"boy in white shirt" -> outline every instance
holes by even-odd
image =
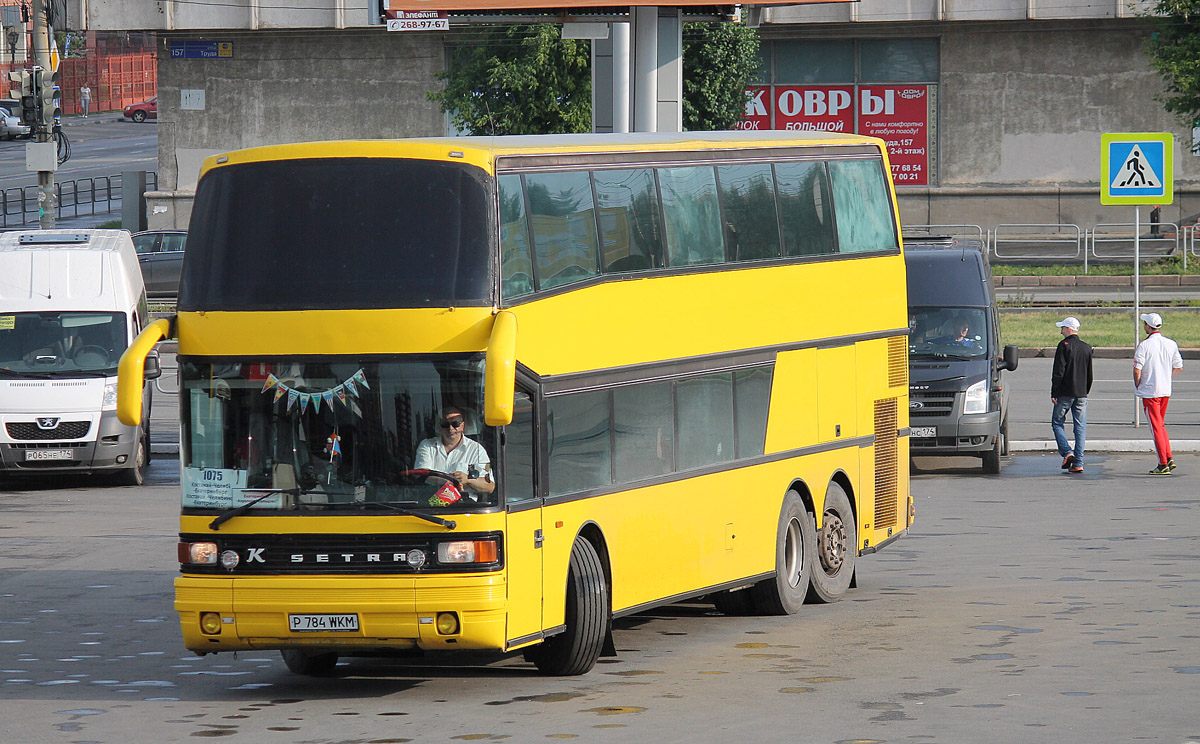
[[[1170,475],[1176,466],[1172,456],[1169,438],[1165,426],[1165,414],[1171,392],[1172,378],[1182,370],[1183,362],[1177,343],[1159,333],[1163,320],[1157,312],[1140,315],[1147,337],[1136,348],[1134,356],[1134,379],[1136,394],[1141,399],[1152,429],[1154,442],[1159,462],[1157,467],[1148,472],[1152,475]]]

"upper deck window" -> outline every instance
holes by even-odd
[[[246,163],[218,168],[205,175],[197,189],[179,298],[180,310],[271,310],[413,308],[492,304],[493,290],[491,207],[484,173],[466,165],[405,159],[369,158],[323,158]]]

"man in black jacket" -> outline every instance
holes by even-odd
[[[1063,459],[1061,468],[1075,474],[1083,472],[1086,431],[1086,418],[1087,396],[1093,381],[1092,347],[1080,339],[1078,335],[1080,324],[1076,317],[1068,317],[1057,323],[1063,339],[1057,346],[1053,366],[1051,389],[1051,399],[1053,406],[1051,425],[1060,455]],[[1074,439],[1074,450],[1069,446],[1065,431],[1065,422],[1068,409],[1072,416]]]

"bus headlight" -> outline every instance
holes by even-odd
[[[439,612],[436,617],[436,624],[437,632],[442,635],[453,635],[459,633],[459,624],[457,615],[452,612]]]
[[[483,540],[481,541],[463,541],[445,542],[438,545],[437,555],[439,563],[459,564],[466,563],[491,563],[496,561],[498,553],[496,540]]]
[[[113,382],[105,385],[102,400],[102,410],[106,411],[111,410],[115,410],[117,403],[117,396],[118,382]]]
[[[966,391],[963,414],[973,414],[986,413],[988,408],[988,387],[987,380],[984,379],[970,386]]]
[[[213,565],[217,564],[218,554],[217,544],[211,542],[195,543],[179,542],[178,547],[178,559],[180,564],[190,564]]]

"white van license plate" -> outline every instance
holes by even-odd
[[[936,427],[910,427],[910,436],[914,438],[936,438],[937,434]]]
[[[25,461],[32,461],[63,460],[70,460],[74,459],[74,455],[73,450],[67,449],[59,449],[55,450],[49,449],[43,450],[27,450],[25,454]]]
[[[289,614],[289,627],[292,632],[330,632],[359,631],[359,622],[357,614]]]

